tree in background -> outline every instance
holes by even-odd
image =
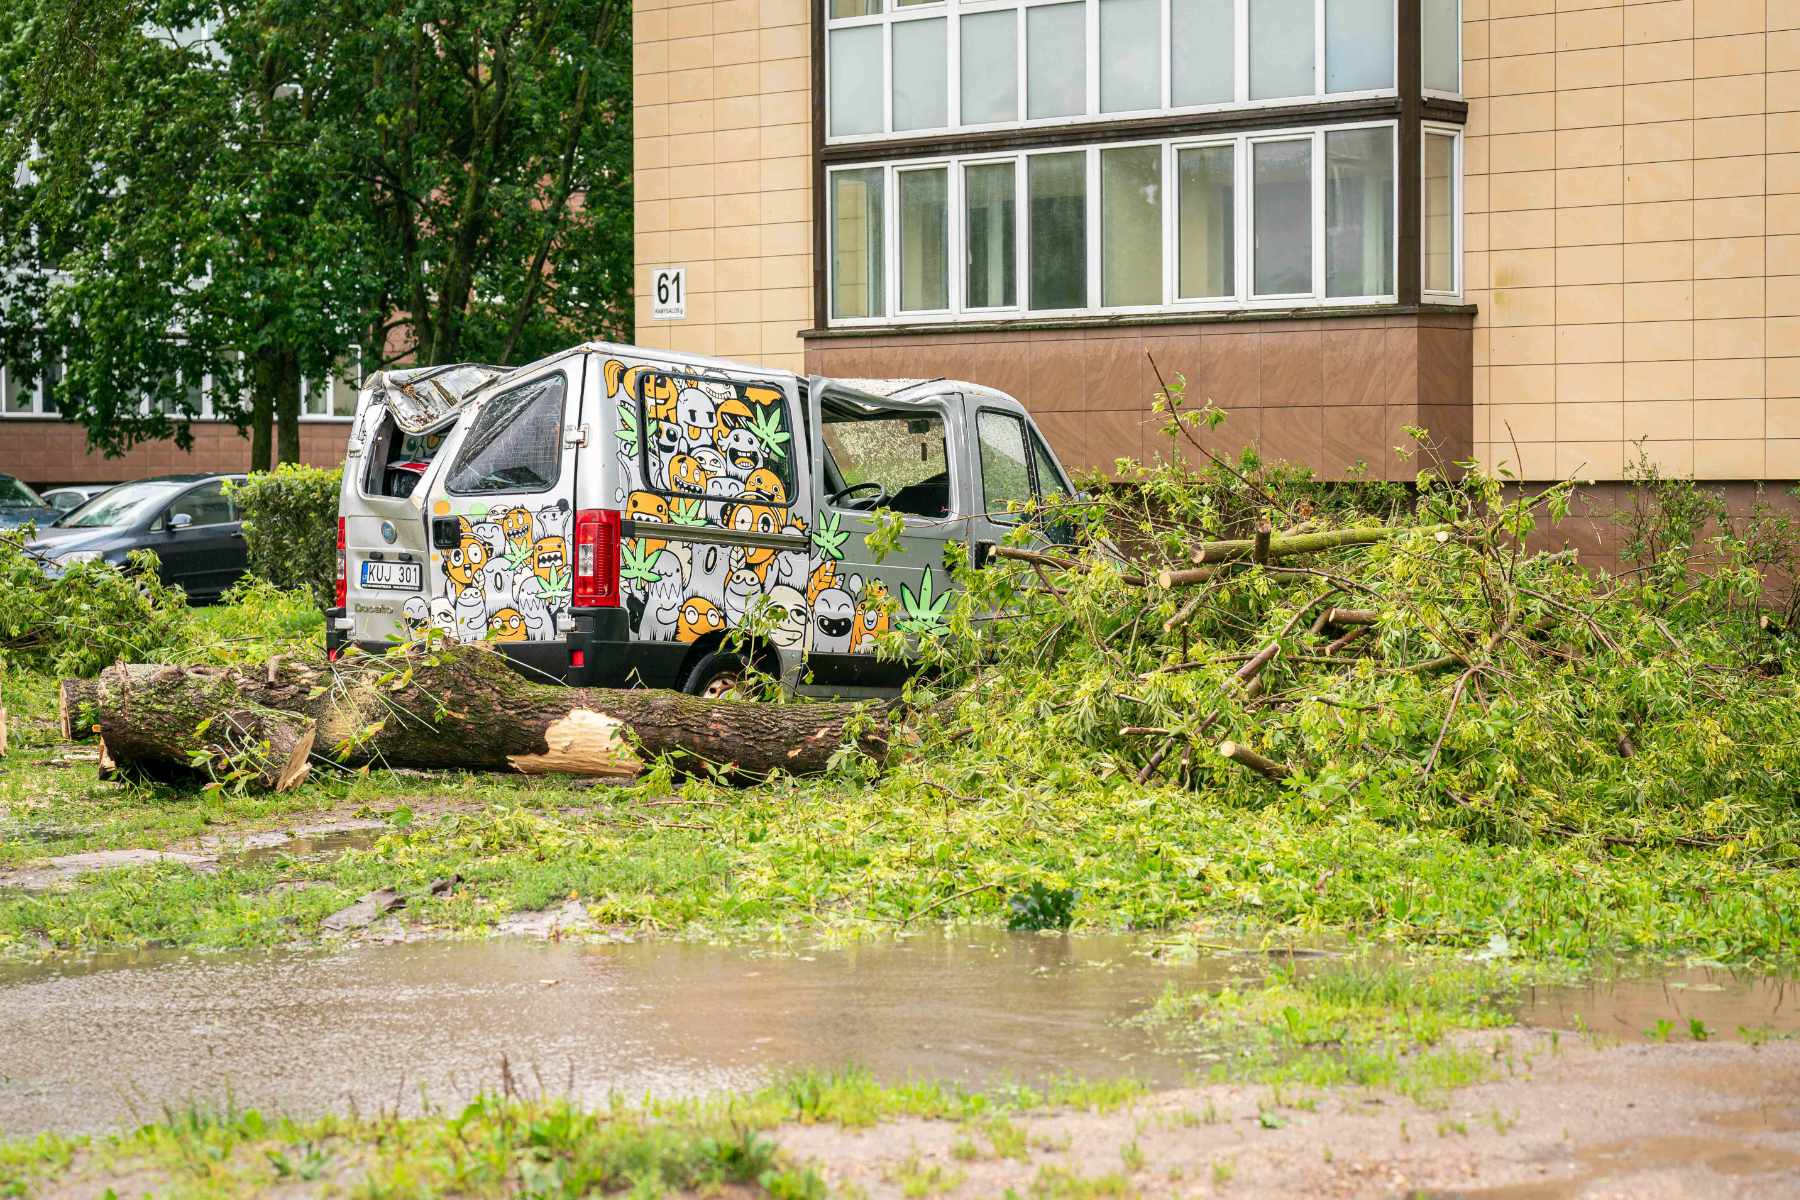
[[[185,445],[201,378],[212,377],[214,411],[252,429],[252,466],[297,459],[301,377],[322,382],[358,346],[365,367],[396,361],[517,361],[587,336],[629,337],[631,260],[629,7],[621,0],[429,0],[374,8],[349,0],[114,0],[28,0],[0,15],[0,168],[19,181],[0,201],[0,355],[28,376],[54,369],[45,348],[66,348],[54,399],[97,449],[116,454],[138,441],[172,436]]]

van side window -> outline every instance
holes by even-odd
[[[1071,499],[1072,493],[1055,461],[1038,433],[1034,429],[1030,438],[1032,449],[1034,473],[1040,504],[1052,505]]]
[[[710,376],[645,372],[638,381],[636,420],[621,437],[637,448],[646,489],[675,498],[671,512],[706,513],[702,500],[752,498],[766,506],[787,507],[794,492],[793,439],[786,393],[775,383],[741,382]]]
[[[542,492],[554,486],[560,474],[564,389],[560,372],[486,400],[447,478],[447,490],[459,494]]]
[[[831,468],[827,475],[831,500],[837,507],[862,511],[885,507],[897,513],[924,518],[942,518],[950,515],[950,482],[944,421],[940,414],[828,405],[821,410],[821,436]]]
[[[1015,415],[982,409],[976,418],[981,472],[983,510],[989,520],[1015,523],[1023,518],[1008,511],[1029,504],[1033,497],[1023,422]]]

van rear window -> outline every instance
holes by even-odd
[[[559,372],[501,394],[484,403],[447,478],[446,489],[455,494],[542,492],[554,487],[560,474],[564,392],[564,378]]]

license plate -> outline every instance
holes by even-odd
[[[365,561],[361,564],[361,584],[363,588],[376,589],[418,591],[422,584],[422,564],[409,562]]]

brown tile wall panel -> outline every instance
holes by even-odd
[[[249,464],[249,439],[230,425],[206,421],[193,426],[193,448],[183,452],[170,441],[139,444],[117,459],[88,450],[82,427],[63,421],[0,419],[0,471],[42,486],[75,483],[114,483],[161,474],[244,471]],[[335,466],[341,464],[351,425],[346,422],[306,422],[301,425],[301,460],[315,466]]]
[[[1191,431],[1191,439],[1210,453],[1233,456],[1251,446],[1267,458],[1301,463],[1330,479],[1357,477],[1411,479],[1421,464],[1396,456],[1408,426],[1426,425],[1445,463],[1468,458],[1473,448],[1470,316],[1424,314],[1344,320],[1237,322],[1216,326],[1148,326],[1137,329],[1041,329],[1007,334],[911,333],[902,336],[816,337],[808,342],[806,369],[823,375],[956,378],[991,386],[1015,396],[1032,411],[1064,462],[1078,469],[1109,469],[1118,457],[1201,458],[1186,436],[1172,441],[1163,433],[1168,418],[1151,410],[1159,373],[1172,386],[1184,378],[1188,408],[1197,409],[1209,401],[1228,414],[1222,426]]]

